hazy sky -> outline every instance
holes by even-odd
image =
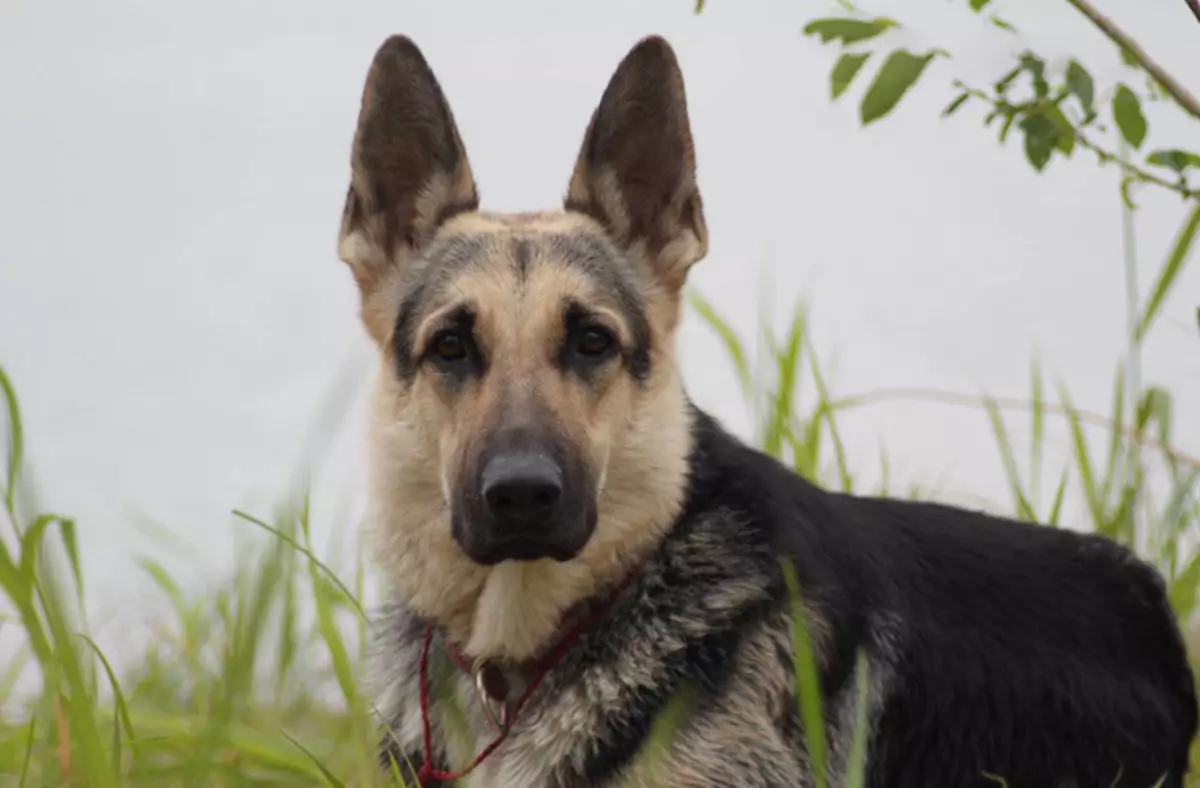
[[[189,546],[165,557],[196,579],[216,576],[233,553],[228,509],[241,505],[264,514],[304,462],[316,459],[320,543],[351,535],[362,500],[362,386],[374,357],[356,317],[356,290],[334,249],[362,80],[375,47],[391,32],[407,32],[420,44],[449,95],[488,209],[517,210],[557,205],[587,121],[614,66],[639,36],[658,31],[674,43],[684,68],[712,248],[691,281],[750,336],[768,294],[778,323],[800,295],[811,300],[815,335],[837,394],[903,385],[1024,396],[1035,351],[1086,408],[1106,409],[1125,319],[1117,179],[1084,157],[1037,177],[1024,161],[1017,137],[1001,149],[973,106],[948,121],[938,120],[955,75],[986,82],[1004,71],[1021,45],[1051,57],[1079,56],[1104,87],[1123,76],[1116,52],[1064,2],[998,0],[994,5],[1032,36],[1009,37],[968,12],[963,0],[868,3],[913,27],[899,39],[914,46],[945,46],[956,60],[938,61],[893,117],[865,131],[857,123],[858,84],[842,104],[828,101],[828,72],[835,51],[799,34],[805,21],[837,8],[834,3],[714,0],[695,18],[690,0],[361,1],[39,2],[6,3],[0,37],[0,361],[14,378],[24,406],[31,461],[45,507],[79,517],[93,597],[112,608],[140,587],[132,557],[164,550],[146,537],[143,520],[160,522]],[[863,410],[843,419],[855,466],[874,475],[883,442],[896,477],[936,485],[943,498],[1008,500],[986,419],[980,412],[909,404]],[[1176,391],[1176,435],[1200,451],[1200,348],[1190,314],[1200,299],[1200,268],[1190,268],[1146,356],[1146,377]],[[1180,0],[1101,0],[1100,5],[1200,92],[1200,30]],[[749,421],[721,347],[693,314],[681,332],[686,382],[695,399],[744,433]],[[1142,192],[1137,232],[1145,290],[1184,214],[1178,200]],[[340,379],[351,406],[332,445],[313,443],[313,425]],[[1153,106],[1150,146],[1199,145],[1172,109]]]

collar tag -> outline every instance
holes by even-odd
[[[473,665],[472,672],[477,693],[484,712],[490,723],[500,732],[505,732],[510,725],[509,706],[510,684],[503,672],[496,664],[484,659],[477,659]]]

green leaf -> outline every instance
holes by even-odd
[[[1049,95],[1049,86],[1045,76],[1045,64],[1042,59],[1026,51],[1020,58],[1021,68],[1029,73],[1037,98],[1044,99]]]
[[[1094,82],[1089,72],[1075,60],[1070,60],[1066,72],[1066,82],[1069,90],[1078,100],[1085,114],[1091,114],[1094,100]]]
[[[928,64],[935,56],[934,52],[919,57],[905,50],[896,50],[891,52],[877,73],[861,104],[861,122],[865,126],[889,113],[913,84],[917,81]]]
[[[1136,57],[1128,50],[1122,47],[1120,51],[1121,58],[1124,64],[1133,68],[1139,68],[1140,64]]]
[[[877,37],[889,29],[898,26],[895,21],[881,17],[869,20],[846,18],[827,18],[814,20],[803,28],[804,35],[815,35],[820,37],[822,43],[838,40],[845,44],[849,44]]]
[[[948,117],[952,115],[968,101],[971,95],[965,92],[964,92],[951,102],[942,112],[942,117]]]
[[[1074,150],[1077,134],[1073,126],[1065,116],[1057,104],[1050,103],[1046,108],[1046,116],[1054,124],[1055,146],[1064,156],[1069,157]]]
[[[1136,94],[1123,83],[1119,83],[1113,101],[1113,109],[1114,119],[1124,139],[1134,148],[1140,148],[1147,132],[1147,123],[1141,109],[1140,102]]]
[[[991,0],[969,0],[969,4],[972,11],[977,12],[981,11],[983,8],[989,4]]]
[[[1190,167],[1200,168],[1200,155],[1191,152],[1175,149],[1166,149],[1152,152],[1147,158],[1147,163],[1156,166],[1164,167],[1178,173],[1182,173]]]
[[[1017,32],[1016,28],[1010,23],[1003,19],[995,15],[991,15],[989,20],[994,26],[1007,32],[1013,33]]]
[[[869,57],[871,53],[845,53],[837,61],[831,71],[831,99],[835,100],[847,89],[854,78]]]
[[[1137,330],[1137,335],[1139,339],[1145,336],[1150,326],[1155,319],[1190,253],[1192,247],[1200,230],[1200,206],[1197,206],[1185,221],[1165,262],[1152,289]]]
[[[707,0],[696,0],[694,9],[694,13],[698,15],[703,11]]]
[[[1009,71],[994,84],[994,90],[999,95],[1003,95],[1011,84],[1020,74],[1023,69],[1023,66],[1017,66]]]
[[[1024,147],[1027,158],[1036,171],[1041,172],[1048,162],[1057,143],[1057,129],[1053,121],[1043,115],[1030,115],[1021,120],[1020,126],[1024,134]]]
[[[1011,112],[1006,115],[998,135],[998,141],[1003,145],[1016,118],[1014,113]]]

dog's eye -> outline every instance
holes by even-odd
[[[607,353],[615,345],[611,334],[604,329],[596,327],[589,327],[582,332],[576,346],[577,352],[581,355],[591,357],[598,357]]]
[[[467,342],[458,332],[446,331],[436,336],[429,347],[433,355],[443,362],[450,363],[461,361],[467,358],[468,353]]]

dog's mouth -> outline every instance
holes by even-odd
[[[595,528],[597,519],[594,506],[579,517],[559,520],[551,529],[528,531],[515,531],[499,527],[496,522],[487,518],[479,521],[452,516],[451,521],[453,536],[467,557],[477,564],[491,566],[507,561],[529,562],[547,559],[562,563],[575,559],[583,552]]]
[[[506,561],[534,561],[548,558],[561,563],[574,559],[580,553],[579,549],[537,536],[514,536],[496,542],[472,557],[477,563],[489,566]]]

